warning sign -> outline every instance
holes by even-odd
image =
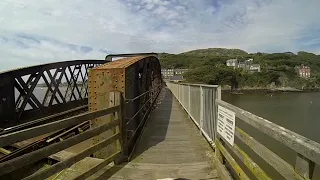
[[[219,105],[218,106],[218,118],[217,127],[217,131],[227,142],[233,146],[234,142],[235,124],[235,113]]]

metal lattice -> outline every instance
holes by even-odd
[[[0,128],[3,128],[25,122],[29,120],[60,112],[83,105],[87,104],[88,92],[88,71],[93,68],[105,63],[109,61],[101,60],[75,60],[41,65],[23,68],[0,73]]]

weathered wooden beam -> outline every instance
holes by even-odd
[[[53,122],[45,124],[15,132],[7,134],[1,135],[0,138],[0,147],[3,147],[7,145],[10,145],[17,142],[44,134],[52,132],[58,130],[70,127],[71,126],[79,124],[86,121],[112,113],[119,110],[120,106],[116,106],[114,107],[108,108],[92,112],[89,112],[78,115],[68,118]]]
[[[234,171],[241,180],[249,180],[249,178],[237,163],[234,159],[228,152],[224,147],[219,141],[218,139],[216,142],[216,146],[221,152],[224,156],[229,164],[230,164]]]
[[[89,170],[76,177],[74,180],[82,180],[86,179],[103,168],[104,167],[111,163],[111,162],[115,160],[119,157],[121,153],[119,152],[117,152],[115,153],[109,157],[99,164],[95,166]]]
[[[49,168],[31,175],[23,179],[26,180],[42,180],[47,178],[62,170],[71,166],[77,162],[78,162],[88,156],[89,156],[95,152],[107,146],[117,140],[120,136],[120,134],[118,133],[105,140],[104,140],[99,143],[95,145],[93,145],[77,154],[61,162],[59,162],[55,164]]]
[[[213,160],[218,172],[221,177],[222,180],[230,180],[232,179],[228,171],[224,165],[223,165],[221,160],[218,159],[217,154],[218,153],[214,153],[212,157],[213,157]],[[218,150],[219,149],[214,147],[216,152],[218,151]],[[220,151],[219,152],[220,154]]]
[[[38,150],[32,152],[21,156],[11,160],[0,163],[0,176],[18,169],[26,165],[31,164],[47,157],[62,150],[70,147],[83,141],[84,141],[110,129],[119,124],[119,120],[115,120],[111,122],[97,127],[89,130],[81,134],[72,137],[66,140],[53,144],[50,145]]]
[[[235,112],[237,117],[247,123],[264,133],[275,139],[293,150],[301,154],[315,163],[320,164],[320,144],[307,138],[273,123],[265,119],[255,115],[247,111],[241,109],[235,106],[221,100],[215,101],[220,105],[231,110]]]
[[[232,147],[230,144],[226,143],[226,144],[232,151],[243,163],[255,176],[257,179],[262,180],[271,180],[271,178],[262,170],[260,166],[253,161],[242,149],[235,144]]]
[[[295,167],[295,171],[300,175],[306,179],[312,179],[313,174],[315,166],[315,163],[311,161],[302,155],[298,153],[297,155]]]
[[[236,126],[235,136],[237,137],[245,144],[250,148],[265,161],[271,166],[280,174],[284,177],[289,180],[303,180],[303,178],[296,173],[292,166],[282,159],[277,155],[260,143],[252,137],[239,128],[237,127]]]

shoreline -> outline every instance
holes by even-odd
[[[293,93],[294,92],[298,93],[315,92],[320,92],[320,89],[307,89],[303,90],[289,87],[285,88],[240,88],[236,90],[232,90],[228,88],[222,88],[222,90],[221,91],[225,93],[236,94],[241,94],[253,92],[270,93],[287,92]]]

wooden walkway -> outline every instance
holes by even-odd
[[[170,91],[165,87],[159,97],[155,109],[151,114],[145,129],[137,146],[132,161],[126,164],[115,166],[109,166],[103,169],[92,176],[88,179],[111,179],[115,180],[126,179],[141,179],[154,180],[168,178],[183,178],[195,180],[199,180],[220,179],[211,157],[213,151],[193,123],[188,117]],[[82,166],[75,166],[68,169],[69,173],[65,173],[57,179],[71,179],[70,175],[77,171],[81,172]],[[81,164],[86,164],[88,168],[93,166],[103,160],[93,158],[85,158]]]

